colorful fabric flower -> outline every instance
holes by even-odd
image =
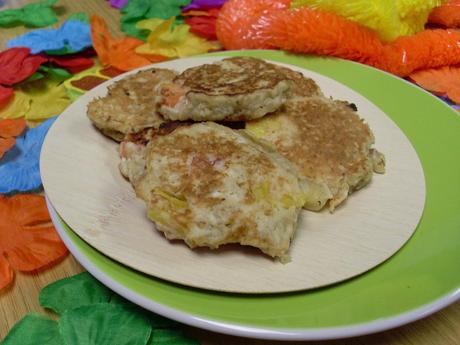
[[[14,196],[10,197],[0,195],[0,289],[4,288],[12,283],[14,275],[13,269],[23,272],[29,272],[45,268],[48,265],[61,259],[67,255],[68,251],[60,239],[53,226],[47,225],[51,220],[46,205],[45,200],[43,196],[27,194],[19,194]]]
[[[182,11],[199,10],[215,8],[219,8],[222,7],[227,0],[192,0],[191,3],[183,8]]]
[[[10,119],[5,120],[0,120],[0,160],[7,151],[8,151],[15,145],[16,141],[15,137],[21,134],[24,130],[26,126],[26,123],[24,119],[16,119],[14,120]]]
[[[57,345],[101,345],[105,344],[128,345],[199,345],[199,342],[185,336],[177,323],[142,309],[112,292],[97,281],[88,272],[84,272],[69,278],[62,279],[45,287],[40,293],[39,300],[41,305],[54,311],[60,315],[58,322],[37,314],[29,314],[16,324],[4,340],[4,345],[34,345],[38,344]]]
[[[191,11],[182,14],[188,17],[185,19],[185,23],[190,26],[190,31],[198,36],[202,37],[209,40],[217,40],[216,31],[216,21],[219,14],[219,9],[212,8],[207,11]],[[192,15],[189,18],[188,16],[188,14]]]
[[[65,69],[59,68],[54,66],[50,66],[42,65],[39,69],[40,72],[44,72],[45,73],[56,80],[63,80],[71,77],[73,75]]]
[[[81,56],[78,54],[71,54],[73,55],[57,56],[49,56],[48,61],[56,65],[64,68],[70,72],[74,74],[90,68],[94,66],[94,62],[93,59],[87,57]]]
[[[6,106],[12,98],[14,93],[13,89],[11,88],[4,87],[0,85],[0,110]]]
[[[12,39],[7,42],[7,48],[20,47],[29,47],[33,55],[45,51],[60,51],[65,50],[66,53],[77,52],[92,46],[89,25],[79,20],[72,19],[65,22],[60,28],[54,29],[41,29],[28,32],[18,37]]]
[[[34,313],[30,313],[24,317],[13,327],[5,338],[3,344],[10,345],[35,345],[39,344],[54,345],[64,345],[58,327],[58,323],[48,317]]]
[[[11,48],[0,53],[0,85],[11,86],[26,79],[36,72],[42,63],[46,62],[47,59],[42,56],[30,56],[30,48]]]
[[[16,144],[13,149],[9,150],[0,161],[0,193],[5,194],[16,192],[25,192],[35,190],[41,187],[41,181],[39,169],[39,158],[42,145],[46,134],[56,118],[51,118],[35,128],[30,128],[23,134],[16,138]]]
[[[45,78],[44,76],[40,79],[23,83],[15,88],[15,93],[13,98],[4,108],[0,110],[0,118],[17,118],[24,117],[29,121],[40,121],[59,114],[70,104],[70,100],[62,83],[62,77],[55,77],[49,75]]]
[[[157,19],[150,19],[144,20],[138,23],[138,28],[152,31],[148,37],[147,43],[136,48],[136,52],[143,54],[158,54],[172,58],[177,57],[183,57],[205,53],[211,50],[215,50],[220,48],[219,44],[210,42],[191,33],[188,25],[181,24],[173,26],[175,18],[173,17],[167,20]]]
[[[0,27],[11,27],[20,25],[24,25],[28,27],[44,27],[56,23],[58,19],[52,7],[58,0],[45,0],[25,5],[21,8],[4,10],[0,12]]]
[[[145,0],[130,0],[126,6],[122,8],[121,27],[122,31],[129,36],[137,37],[142,40],[146,40],[149,32],[136,26],[136,23],[144,19],[155,18],[166,19],[180,15],[180,8],[189,4],[191,0],[157,0],[153,1]]]
[[[92,15],[90,20],[91,26],[91,33],[94,47],[102,64],[105,66],[112,66],[120,70],[125,71],[131,70],[143,66],[148,65],[152,62],[145,57],[141,56],[135,52],[135,48],[143,44],[145,42],[132,37],[127,37],[116,39],[111,36],[106,23],[103,18],[96,15]],[[165,57],[159,57],[157,61],[162,61],[166,59]]]
[[[124,7],[128,2],[128,0],[110,0],[110,5],[115,8],[120,9]]]

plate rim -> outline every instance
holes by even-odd
[[[94,263],[81,252],[67,234],[67,230],[63,227],[61,218],[54,209],[49,199],[45,196],[48,209],[53,223],[59,235],[69,250],[79,263],[99,281],[126,299],[151,311],[179,322],[192,326],[215,332],[236,336],[260,339],[275,340],[324,340],[345,338],[365,335],[388,330],[400,326],[422,319],[444,308],[460,299],[460,287],[449,293],[431,302],[413,310],[391,317],[383,318],[369,322],[354,324],[350,326],[292,329],[257,327],[214,320],[194,315],[165,305],[150,299],[130,289],[98,268]],[[114,262],[102,253],[100,254]]]

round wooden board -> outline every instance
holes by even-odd
[[[352,102],[358,106],[360,116],[368,122],[376,138],[376,148],[385,154],[387,161],[387,172],[383,175],[375,175],[370,185],[350,196],[344,205],[331,214],[326,211],[318,213],[302,211],[298,228],[290,250],[292,261],[287,264],[282,264],[267,257],[256,249],[235,245],[225,246],[217,250],[199,249],[192,250],[180,241],[168,242],[147,218],[143,202],[136,198],[131,186],[120,174],[118,168],[118,144],[105,137],[94,128],[86,116],[86,106],[92,98],[105,95],[107,86],[126,75],[119,76],[91,90],[70,106],[56,121],[46,137],[41,156],[41,171],[44,188],[53,206],[70,227],[89,244],[106,255],[130,267],[150,275],[170,281],[194,287],[228,292],[249,293],[277,293],[315,288],[339,282],[367,271],[385,261],[401,248],[414,232],[422,214],[425,200],[425,183],[423,171],[416,152],[402,131],[379,109],[364,97],[334,80],[298,67],[285,65],[302,72],[316,81],[326,95]],[[155,66],[180,70],[221,59],[223,57],[201,57],[169,61]]]

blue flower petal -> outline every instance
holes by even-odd
[[[62,40],[71,48],[71,50],[76,52],[92,46],[91,36],[90,31],[90,27],[88,24],[78,20],[67,20],[62,26],[59,35]]]
[[[8,41],[7,46],[10,47],[29,47],[32,54],[36,54],[42,51],[50,49],[59,49],[63,44],[57,39],[56,29],[39,29],[27,33],[12,39]]]
[[[89,24],[83,22],[78,20],[67,20],[59,29],[40,29],[31,31],[10,40],[6,43],[8,48],[17,47],[26,47],[30,48],[33,55],[44,51],[53,51],[68,48],[73,52],[77,52],[92,46]]]
[[[14,148],[8,151],[0,161],[0,193],[5,194],[16,192],[25,192],[37,189],[41,187],[41,181],[39,167],[39,158],[42,145],[45,137],[50,127],[57,117],[49,119],[36,128],[29,129],[22,135],[16,138],[16,144]]]

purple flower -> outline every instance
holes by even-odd
[[[192,10],[196,10],[214,8],[218,8],[222,6],[227,0],[192,0],[190,4],[182,8],[183,12]]]
[[[124,7],[128,2],[128,0],[110,0],[110,5],[115,8],[120,9]]]

